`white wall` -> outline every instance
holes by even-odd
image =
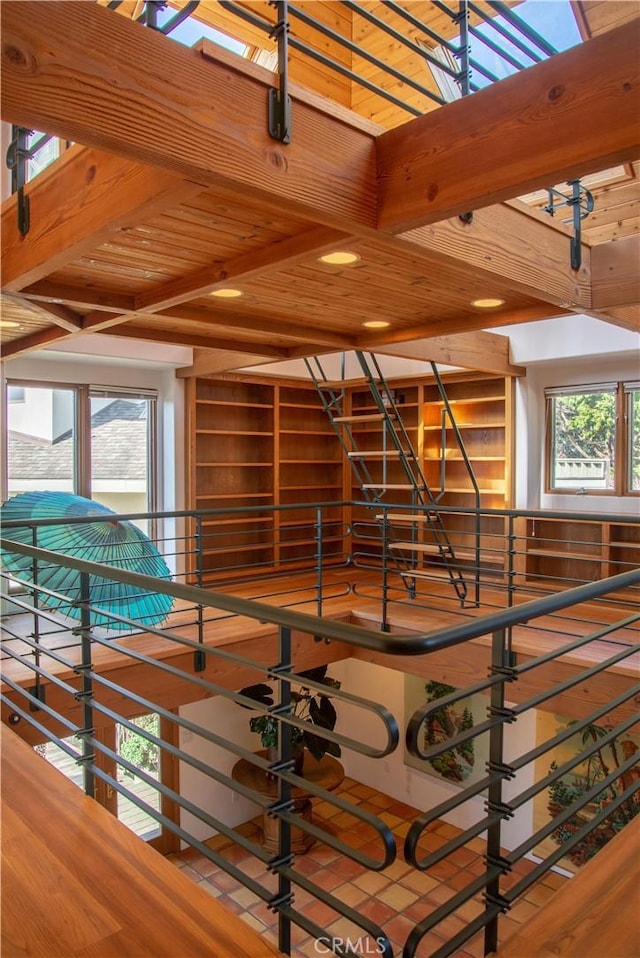
[[[494,330],[509,335],[511,362],[527,367],[527,375],[516,382],[515,434],[516,438],[516,508],[537,508],[584,512],[637,513],[637,501],[630,497],[558,495],[546,495],[544,491],[545,404],[544,392],[546,387],[585,384],[594,382],[636,380],[640,374],[640,335],[585,315],[574,315]]]
[[[522,508],[554,509],[563,511],[637,514],[638,504],[636,498],[598,495],[552,494],[545,493],[544,461],[545,443],[545,389],[549,387],[585,384],[597,382],[635,380],[640,373],[637,357],[626,354],[619,357],[604,356],[567,359],[563,362],[529,366],[526,381],[517,384],[516,437],[517,485],[516,505]]]
[[[232,828],[260,814],[260,806],[232,792],[226,787],[182,760],[179,771],[180,795]],[[260,749],[259,737],[249,730],[248,721],[249,712],[234,703],[218,696],[183,706],[179,711],[180,716],[250,750]],[[180,729],[180,748],[219,771],[229,775],[237,759],[233,754],[191,731]],[[180,824],[194,836],[202,840],[212,836],[217,831],[186,810],[181,810]]]

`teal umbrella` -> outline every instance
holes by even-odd
[[[6,501],[0,509],[3,538],[81,559],[108,564],[116,567],[162,579],[170,578],[170,570],[152,541],[132,522],[119,519],[116,513],[95,501],[65,492],[36,491],[19,494]],[[144,627],[162,622],[170,611],[173,600],[170,596],[146,591],[100,576],[89,575],[89,596],[92,606],[90,614],[90,624],[114,631],[131,631],[131,625],[111,618],[109,612],[132,620]],[[61,565],[38,562],[37,584],[61,595],[57,596],[39,592],[39,602],[77,620],[81,617],[81,609],[76,603],[81,597],[80,573]],[[25,581],[33,582],[33,560],[29,557],[2,548],[0,555],[6,571]],[[26,520],[33,521],[54,518],[61,522],[37,526],[27,525],[5,526],[9,520]],[[101,521],[71,522],[72,517],[100,516]]]

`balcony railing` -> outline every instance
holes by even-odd
[[[383,873],[400,856],[415,870],[427,872],[468,844],[484,840],[485,868],[442,906],[429,908],[408,936],[403,954],[420,954],[420,940],[473,900],[480,912],[433,954],[439,958],[456,954],[472,937],[484,932],[486,954],[497,947],[500,916],[563,856],[598,846],[640,810],[631,733],[638,721],[634,699],[640,692],[631,668],[639,653],[637,603],[628,608],[640,584],[640,569],[632,568],[609,577],[530,598],[546,589],[545,581],[528,585],[516,545],[536,539],[542,513],[482,514],[502,564],[478,569],[487,606],[458,611],[452,625],[436,630],[396,628],[395,615],[411,607],[429,629],[429,608],[442,607],[443,576],[424,559],[427,593],[407,594],[400,572],[393,587],[385,578],[385,523],[381,523],[364,570],[362,561],[319,569],[323,549],[310,548],[307,569],[298,554],[299,575],[317,575],[311,598],[331,609],[331,576],[345,583],[338,600],[350,599],[355,613],[363,590],[379,597],[379,620],[368,628],[294,608],[310,598],[287,588],[290,566],[270,569],[284,573],[255,587],[270,599],[259,601],[238,595],[259,573],[216,565],[207,571],[221,582],[216,592],[187,582],[203,572],[191,532],[177,549],[184,571],[169,582],[37,548],[38,522],[32,522],[34,546],[2,540],[2,549],[31,558],[34,574],[27,580],[4,576],[23,593],[10,596],[14,611],[3,623],[3,718],[31,742],[52,740],[83,768],[85,792],[92,795],[99,781],[116,791],[253,892],[278,915],[281,950],[290,952],[292,923],[327,943],[327,931],[296,906],[296,895],[306,892],[349,921],[357,934],[380,942],[380,954],[393,953],[383,928],[307,878],[291,848],[294,828],[363,867]],[[398,752],[403,729],[409,758],[425,767],[472,749],[487,755],[479,779],[418,814],[400,848],[383,818],[295,774],[292,758],[292,731],[319,731],[294,711],[300,685],[325,694],[327,686],[307,674],[309,667],[351,657],[393,656],[401,671],[438,676],[445,653],[450,668],[459,656],[472,656],[478,681],[425,700],[408,718],[392,714],[387,705],[343,688],[330,690],[331,699],[349,720],[322,730],[322,739],[341,747],[346,771],[354,755],[374,766]],[[277,851],[270,851],[229,824],[216,807],[203,807],[115,752],[96,731],[116,721],[228,794],[250,799],[276,823]],[[164,623],[144,628],[131,619],[129,637],[91,626],[91,612],[107,613],[90,593],[92,575],[125,583],[131,588],[167,593],[175,605]],[[279,728],[277,759],[271,761],[242,741],[229,740],[226,728],[207,728],[174,709],[210,696],[275,719]],[[46,611],[46,588],[38,584],[38,572],[52,563],[78,572],[83,580],[79,623]],[[371,836],[365,852],[301,813],[291,795],[295,786],[330,805]],[[260,882],[202,840],[202,829],[223,835],[268,867],[270,879]],[[158,811],[109,770],[123,767],[181,810],[182,821]],[[525,732],[534,709],[568,715],[575,723],[541,741]],[[443,741],[430,735],[444,713],[463,715],[470,696],[482,703],[480,713]],[[434,851],[422,841],[433,822],[453,816],[466,823],[458,835]],[[235,779],[232,768],[241,760],[276,782],[274,798]],[[182,734],[182,745],[133,724],[133,716],[154,712]],[[273,705],[261,704],[239,689],[266,681],[275,691]],[[179,518],[194,525],[207,520],[211,536],[230,517],[181,513]],[[552,813],[542,826],[533,822],[530,803],[547,794]],[[540,859],[531,872],[514,883],[509,877],[518,861],[534,854]],[[629,741],[617,763],[597,765],[604,749]],[[584,740],[576,755],[558,760],[557,748],[576,736]],[[231,647],[220,640],[226,623],[243,623]],[[186,747],[189,736],[218,758],[205,761],[202,749]],[[575,785],[585,766],[593,771],[582,790]],[[585,610],[595,608],[603,621],[594,625]],[[542,852],[540,843],[550,838],[562,843]],[[599,554],[584,561],[606,562],[601,541]],[[324,525],[311,521],[319,540]],[[44,625],[56,628],[54,637],[45,635]],[[497,539],[497,516],[505,531]],[[580,540],[587,555],[594,544]]]

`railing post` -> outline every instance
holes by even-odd
[[[388,600],[389,578],[388,570],[389,558],[389,536],[388,531],[389,515],[388,508],[383,505],[382,538],[382,612],[381,629],[384,633],[390,631],[388,620]],[[414,505],[415,505],[415,494],[412,493]]]
[[[322,616],[323,602],[323,549],[322,526],[322,511],[321,507],[317,507],[316,512],[316,555],[317,577],[317,603],[316,614],[320,617]]]
[[[38,582],[38,561],[35,557],[32,562],[33,598],[33,632],[32,634],[36,648],[34,654],[34,662],[37,667],[41,665],[40,644],[40,618],[38,614],[39,604],[39,597],[37,588]],[[44,701],[44,688],[41,683],[41,675],[36,671],[34,687],[30,690],[33,696],[39,701]],[[32,525],[32,546],[36,549],[38,545],[37,538],[37,527]],[[39,707],[32,702],[30,705],[30,711],[37,711]]]
[[[503,766],[504,746],[504,722],[500,722],[489,730],[489,772],[496,780],[491,782],[488,788],[487,810],[489,815],[503,808],[503,778],[498,774]],[[488,871],[501,863],[501,830],[502,818],[489,825],[487,831],[487,841],[486,858]],[[506,636],[504,630],[499,630],[492,633],[491,676],[501,672],[507,664]],[[485,955],[496,951],[498,942],[498,914],[490,919],[485,928],[484,947]],[[490,713],[492,717],[503,713],[505,701],[504,682],[498,682],[491,687]],[[486,885],[485,895],[487,904],[500,904],[500,875],[499,874]]]
[[[287,672],[287,678],[279,681],[279,710],[281,714],[291,714],[291,686],[290,682],[291,664],[291,629],[282,625],[279,629],[279,660],[278,671]],[[291,726],[287,723],[279,722],[278,739],[278,763],[280,767],[292,764]],[[291,827],[288,821],[280,819],[278,833],[278,862],[283,863],[291,863]],[[286,915],[278,911],[278,946],[281,951],[288,955],[291,949],[291,919]],[[291,784],[278,775],[278,806],[282,808],[291,805]],[[285,875],[278,871],[278,901],[283,903],[291,901],[291,880]]]
[[[279,89],[269,89],[268,108],[268,132],[271,137],[285,144],[289,144],[291,137],[291,101],[288,91],[288,42],[289,30],[288,5],[287,0],[274,0],[273,5],[276,9],[276,23],[272,31],[272,35],[277,40]]]
[[[463,97],[470,94],[470,76],[471,72],[470,59],[469,26],[469,15],[468,0],[460,0],[459,5],[458,24],[459,22],[461,78],[459,82],[461,93]]]
[[[28,146],[28,139],[32,131],[23,127],[12,125],[12,138],[6,158],[7,165],[11,171],[12,179],[11,187],[13,192],[17,193],[17,221],[20,234],[24,236],[28,233],[30,226],[30,203],[29,196],[25,194],[24,189],[27,179],[27,162],[30,157]]]
[[[202,533],[202,516],[196,515],[196,531],[195,535],[196,555],[196,567],[197,583],[199,588],[203,588],[203,565],[202,544],[203,540]],[[197,623],[198,641],[200,645],[204,644],[204,612],[202,604],[198,604],[197,609]],[[206,657],[204,651],[196,650],[194,653],[194,672],[200,672],[205,670],[206,662]]]
[[[89,573],[80,573],[81,625],[80,629],[81,639],[81,663],[82,685],[81,696],[83,711],[82,762],[85,794],[91,798],[95,797],[95,779],[93,771],[93,763],[94,757],[92,739],[94,733],[92,699],[93,692],[91,671],[92,665],[91,643],[90,600]]]

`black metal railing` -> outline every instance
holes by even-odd
[[[92,794],[99,779],[251,890],[278,915],[280,948],[290,952],[292,923],[326,942],[328,932],[296,905],[296,892],[306,891],[380,944],[380,953],[393,954],[385,930],[320,887],[299,870],[291,848],[291,829],[298,829],[364,868],[384,872],[400,854],[416,870],[428,872],[466,846],[482,840],[486,867],[440,907],[424,903],[424,914],[406,940],[403,954],[413,956],[426,936],[473,901],[478,913],[432,955],[445,958],[484,929],[486,954],[496,947],[500,917],[536,881],[567,855],[588,856],[640,810],[637,778],[629,774],[637,761],[632,731],[639,718],[634,701],[640,690],[630,664],[639,653],[637,605],[627,608],[640,583],[639,569],[532,599],[518,585],[514,550],[501,574],[503,607],[474,615],[439,630],[363,628],[352,624],[177,581],[162,580],[2,539],[2,549],[30,558],[36,571],[52,564],[78,572],[82,580],[79,622],[57,622],[70,635],[67,644],[49,643],[30,625],[3,635],[4,675],[2,697],[9,723],[32,740],[52,740],[83,767],[86,792]],[[393,656],[402,672],[436,676],[443,671],[441,654],[456,649],[455,656],[468,656],[472,674],[489,676],[457,689],[441,684],[438,696],[428,695],[406,722],[406,758],[418,763],[419,776],[474,749],[480,775],[461,791],[449,784],[449,796],[416,815],[401,849],[383,818],[294,773],[292,761],[293,730],[320,731],[295,711],[296,694],[302,685],[321,695],[329,690],[308,668],[359,656]],[[279,825],[276,852],[229,825],[220,812],[167,785],[106,745],[96,730],[116,721],[227,792],[249,800]],[[354,755],[371,763],[371,781],[379,781],[375,763],[397,754],[404,718],[366,696],[332,686],[328,694],[348,716],[348,723],[320,730],[322,739],[342,749],[346,772]],[[96,575],[124,583],[133,589],[166,591],[178,609],[203,609],[201,624],[172,628],[172,619],[144,629],[131,619],[131,635],[116,639],[91,625],[91,612],[105,612],[91,595],[91,581]],[[174,709],[210,696],[276,720],[279,728],[278,755],[273,761],[222,727],[211,729]],[[197,820],[199,826],[221,834],[266,865],[270,878],[260,882],[207,844],[191,828],[154,808],[104,764],[117,764]],[[291,796],[296,785],[371,832],[366,850],[341,838],[320,818],[306,818]],[[217,760],[204,762],[200,753],[134,725],[133,716],[152,712],[216,750]],[[533,710],[567,715],[573,724],[542,739],[530,735]],[[242,760],[276,782],[272,797],[234,778],[232,765]],[[434,823],[455,816],[467,823],[437,849],[422,842]],[[47,589],[37,583],[37,574],[23,585],[35,598],[28,616],[50,622],[57,614],[46,611]],[[432,737],[434,723],[461,717],[469,700],[476,702],[472,725],[453,721],[453,734],[444,740]],[[219,643],[222,617],[241,617],[246,627],[232,649]],[[539,513],[502,515],[506,542],[516,542],[515,524],[542,521]],[[273,704],[261,703],[238,689],[250,682],[268,682],[274,691]],[[584,610],[607,600],[607,623],[593,625]],[[514,883],[506,880],[517,864],[534,853],[538,860]],[[543,800],[553,809],[538,823],[531,812],[532,802]],[[585,738],[575,755],[559,755],[559,747]],[[593,772],[580,790],[576,784],[585,766]],[[357,612],[362,585],[353,591],[353,612]],[[580,623],[574,633],[560,623]],[[366,571],[373,595],[374,570]],[[403,610],[407,593],[392,608]],[[601,758],[606,748],[619,760]],[[517,820],[517,838],[507,834]]]
[[[446,16],[449,28],[440,33],[392,0],[383,2],[384,13],[372,10],[366,2],[341,1],[340,6],[350,11],[355,25],[366,24],[424,65],[424,71],[404,72],[350,37],[329,26],[306,9],[289,2],[278,2],[261,12],[231,0],[202,5],[196,0],[183,3],[178,10],[159,0],[146,0],[136,18],[137,22],[180,42],[193,42],[194,33],[183,33],[188,24],[223,41],[225,24],[216,29],[215,5],[237,19],[239,37],[244,22],[264,34],[264,49],[277,50],[278,88],[269,94],[269,131],[274,138],[289,143],[292,123],[288,83],[291,49],[308,61],[348,80],[352,85],[374,95],[381,103],[393,106],[408,119],[500,79],[500,74],[522,70],[558,52],[555,47],[505,3],[491,2],[486,10],[470,0],[449,3],[433,2],[432,8]],[[55,137],[15,126],[6,161],[12,172],[12,190],[20,194],[20,229],[23,235],[29,230],[28,196],[23,193],[25,184],[57,157],[55,151],[45,163],[40,159]],[[343,59],[327,54],[327,40],[337,50],[343,51]],[[482,51],[489,53],[501,69],[487,67]],[[112,0],[106,7],[117,12],[123,0]],[[368,73],[354,67],[354,62],[368,64]],[[412,91],[411,99],[396,90]]]

